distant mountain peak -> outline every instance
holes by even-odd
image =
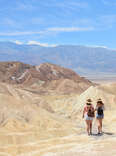
[[[43,63],[47,62],[63,66],[64,67],[69,68],[73,70],[82,75],[89,75],[91,72],[92,74],[99,73],[112,73],[116,74],[116,67],[115,69],[116,63],[116,50],[110,49],[106,47],[97,46],[69,45],[59,45],[55,47],[46,47],[39,45],[30,45],[24,44],[20,45],[15,43],[9,42],[0,42],[0,61],[18,61],[34,65],[39,65]]]

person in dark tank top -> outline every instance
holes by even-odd
[[[98,125],[98,134],[101,134],[102,132],[102,123],[104,116],[104,104],[101,99],[98,99],[97,104],[95,109],[96,113],[96,117]]]

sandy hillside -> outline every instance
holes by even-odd
[[[58,94],[54,93],[47,95],[42,95],[36,92],[35,93],[16,86],[9,85],[4,83],[0,83],[0,156],[68,156],[72,155],[77,156],[77,155],[88,156],[92,155],[101,156],[101,155],[110,156],[108,155],[115,156],[116,154],[116,103],[115,105],[116,97],[116,84],[108,84],[95,87],[91,87],[81,94],[81,95],[73,93],[71,94]],[[94,120],[93,136],[87,136],[85,130],[85,124],[82,118],[82,110],[85,103],[86,99],[91,97],[94,105],[98,98],[102,98],[105,104],[105,117],[103,126],[104,134],[101,136],[96,136],[97,130],[96,124],[96,120]]]

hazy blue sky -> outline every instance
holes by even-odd
[[[60,44],[65,44],[92,45],[107,46],[111,48],[116,48],[116,0],[0,0],[0,41],[15,41],[18,43],[22,42],[27,43],[40,43],[44,45],[51,44],[49,45]]]

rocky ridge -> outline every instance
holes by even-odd
[[[80,93],[87,89],[89,86],[94,85],[90,81],[78,75],[73,71],[70,69],[65,68],[52,64],[46,63],[42,64],[39,66],[33,66],[26,64],[25,64],[18,62],[1,62],[0,65],[0,82],[17,85],[24,87],[29,87],[35,91],[36,90],[40,90],[40,92],[43,92],[47,90],[54,90],[64,92],[64,93],[69,91],[70,92],[78,92]]]

